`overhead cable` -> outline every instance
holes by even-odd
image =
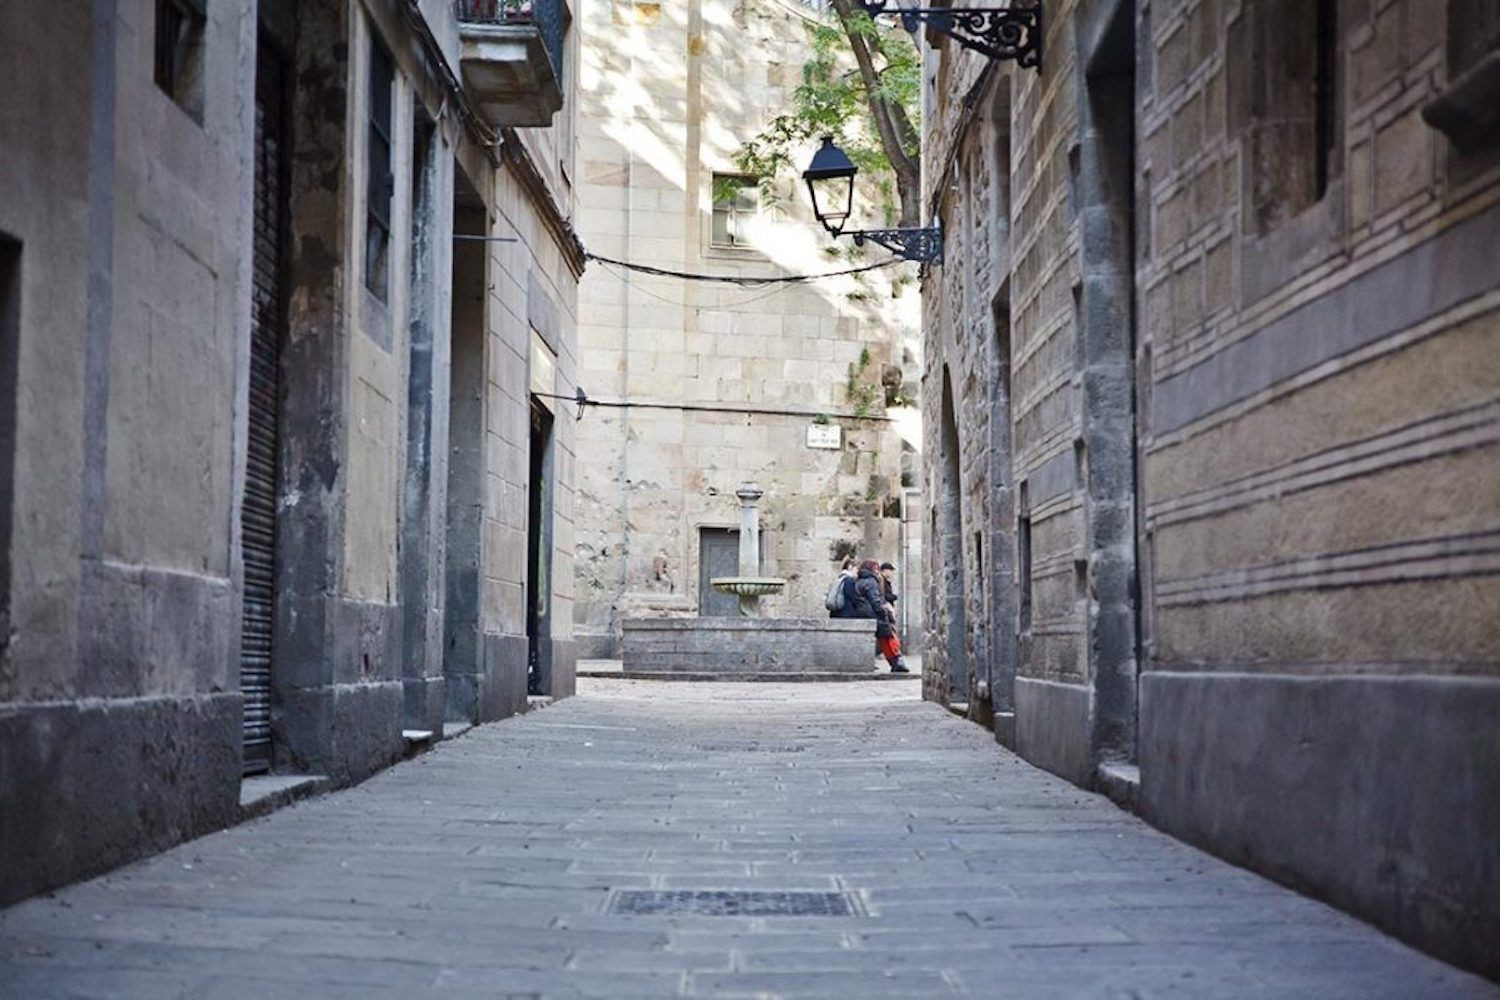
[[[892,422],[894,418],[887,414],[827,413],[809,409],[777,408],[727,404],[700,404],[639,400],[599,400],[590,396],[579,386],[572,395],[540,392],[532,392],[535,397],[575,403],[577,408],[576,417],[581,420],[586,408],[621,409],[649,409],[712,414],[752,416],[756,415],[783,416],[811,419],[828,418],[843,420],[874,422]]]
[[[705,274],[679,271],[609,258],[601,255],[586,251],[585,256],[591,260],[637,272],[656,276],[677,278],[682,280],[727,283],[745,287],[758,287],[777,284],[805,283],[826,278],[857,274],[895,266],[905,262],[902,258],[894,257],[888,260],[839,271],[810,274],[787,275],[771,277],[760,277]]]

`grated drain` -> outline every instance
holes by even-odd
[[[710,752],[714,753],[725,752],[794,753],[804,751],[808,748],[804,745],[790,744],[768,744],[756,742],[744,742],[742,743],[715,743],[695,744],[692,748],[700,752]]]
[[[848,894],[837,892],[797,891],[669,890],[619,890],[611,897],[606,913],[617,915],[674,915],[763,917],[772,916],[799,916],[822,917],[856,916],[860,913]]]

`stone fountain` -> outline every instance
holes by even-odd
[[[874,622],[828,618],[822,606],[823,583],[816,587],[816,607],[808,607],[817,617],[761,617],[760,598],[784,591],[787,579],[761,576],[759,503],[764,491],[755,483],[743,483],[735,493],[740,502],[739,575],[710,579],[712,588],[739,596],[739,615],[727,617],[628,618],[622,625],[624,675],[683,679],[772,680],[796,677],[834,679],[867,676],[900,676],[874,673]]]
[[[735,577],[718,577],[710,580],[711,587],[721,592],[736,594],[739,598],[741,616],[753,618],[759,617],[759,597],[781,593],[786,583],[786,579],[760,576],[760,544],[759,501],[764,492],[756,483],[746,482],[735,492],[740,504],[739,556],[739,575]]]

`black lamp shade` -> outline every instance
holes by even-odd
[[[852,211],[853,186],[857,168],[844,151],[834,144],[832,136],[825,136],[803,176],[808,185],[815,215],[829,232],[835,235],[840,233]]]

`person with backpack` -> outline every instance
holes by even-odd
[[[830,617],[835,619],[856,617],[853,613],[853,604],[854,588],[857,575],[854,558],[851,556],[844,559],[840,573],[831,586],[825,599],[825,607],[830,613]]]
[[[876,624],[877,654],[885,656],[894,674],[910,672],[900,656],[898,639],[894,654],[890,651],[892,642],[895,637],[894,617],[887,600],[879,561],[869,559],[860,566],[855,585],[853,607],[855,613],[852,617],[875,620]]]

